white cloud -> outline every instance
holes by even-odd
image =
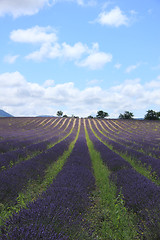
[[[90,54],[87,58],[79,62],[77,62],[77,65],[81,67],[87,67],[92,70],[95,70],[103,68],[105,64],[112,61],[112,56],[113,55],[102,52],[98,52]]]
[[[23,15],[32,15],[37,13],[40,9],[44,7],[45,4],[49,4],[49,0],[1,0],[0,3],[0,16],[4,16],[6,14],[10,14],[15,18],[16,18]]]
[[[0,75],[0,84],[1,88],[10,88],[14,87],[21,86],[25,83],[25,78],[18,72],[16,72],[10,73],[7,72]]]
[[[120,91],[124,96],[135,97],[133,96],[137,97],[142,95],[140,94],[143,94],[143,88],[141,84],[140,83],[140,79],[136,78],[138,79],[131,80],[127,80],[122,84],[118,86],[111,88],[114,90]]]
[[[97,69],[101,69],[104,65],[112,60],[112,55],[104,52],[99,52],[99,43],[92,43],[92,47],[90,49],[87,45],[80,42],[75,43],[73,46],[70,45],[65,42],[63,43],[58,43],[58,39],[56,34],[54,30],[50,26],[44,27],[37,26],[27,29],[20,29],[12,31],[10,35],[11,40],[16,42],[34,44],[41,44],[39,49],[28,54],[28,55],[24,57],[28,60],[41,61],[45,59],[54,59],[58,58],[62,60],[67,60],[74,61],[75,64],[81,67],[87,67],[93,70]],[[85,54],[86,59],[82,59]]]
[[[44,6],[48,6],[50,7],[57,3],[66,2],[74,2],[78,4],[80,6],[95,6],[97,5],[97,1],[95,0],[83,1],[85,0],[1,0],[0,3],[0,17],[4,16],[7,14],[11,15],[15,18],[22,16],[29,15],[33,15],[39,12]]]
[[[127,73],[129,73],[134,70],[138,68],[141,64],[140,63],[136,63],[138,64],[128,66],[125,71]]]
[[[104,11],[100,13],[96,21],[102,25],[107,25],[111,26],[118,27],[122,25],[123,25],[127,26],[129,23],[129,19],[121,10],[118,6],[116,7],[110,11],[108,12]]]
[[[39,43],[41,44],[47,42],[52,43],[57,41],[57,36],[55,32],[50,26],[46,27],[42,27],[37,26],[27,29],[20,29],[12,31],[10,35],[10,39],[13,41],[23,43]]]
[[[40,61],[41,61],[46,58],[53,59],[57,58],[61,56],[61,46],[57,43],[55,43],[52,47],[52,44],[46,42],[41,45],[40,49],[27,55],[25,58],[29,60]]]
[[[147,83],[146,86],[148,88],[153,88],[151,89],[155,88],[159,89],[160,87],[160,80],[159,82],[160,78],[160,74],[159,77],[158,75],[156,79],[151,81],[152,82]]]
[[[6,62],[10,64],[12,64],[16,61],[19,56],[20,55],[6,55],[4,58],[4,62]]]
[[[43,85],[45,87],[49,87],[54,85],[55,81],[53,79],[49,79],[45,81]]]
[[[22,74],[18,72],[13,72],[7,73],[0,74],[0,97],[1,107],[16,116],[33,116],[45,114],[52,115],[56,114],[57,110],[61,109],[71,116],[72,114],[84,117],[94,113],[96,114],[99,109],[103,109],[109,113],[110,117],[118,117],[120,113],[124,112],[126,110],[132,111],[136,117],[135,112],[140,111],[141,113],[141,117],[143,117],[145,113],[151,106],[160,107],[160,86],[158,78],[145,84],[142,84],[140,79],[126,80],[121,84],[107,89],[103,89],[99,86],[87,87],[82,90],[76,88],[73,82],[69,82],[62,84],[57,84],[52,80],[47,80],[42,84],[28,82]]]
[[[85,45],[84,45],[80,42],[77,43],[73,45],[75,46],[71,46],[66,43],[63,43],[62,46],[62,55],[64,58],[72,60],[81,58],[84,53],[88,51],[88,47]]]

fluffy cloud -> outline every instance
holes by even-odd
[[[103,52],[96,52],[98,53],[93,53],[91,54],[85,59],[78,63],[76,64],[79,66],[83,67],[87,67],[92,70],[100,69],[104,67],[105,64],[112,61],[112,56],[111,54],[107,54]]]
[[[47,59],[54,59],[59,58],[63,60],[67,60],[74,61],[75,64],[80,67],[87,67],[92,70],[101,69],[104,65],[112,60],[112,55],[104,52],[99,52],[99,43],[93,43],[91,49],[85,44],[78,42],[72,46],[65,42],[59,44],[57,36],[54,30],[50,26],[44,27],[37,26],[27,29],[18,29],[11,32],[10,37],[11,40],[16,42],[23,43],[35,44],[37,47],[37,43],[41,47],[37,50],[28,54],[25,58],[29,60],[40,61]],[[85,54],[85,60],[83,58]]]
[[[80,42],[75,44],[72,46],[66,43],[62,43],[61,45],[58,43],[51,44],[50,42],[47,42],[42,44],[39,50],[29,54],[29,55],[26,56],[26,59],[30,59],[38,61],[41,61],[46,58],[54,59],[57,58],[62,58],[66,60],[76,60],[80,58],[86,52],[88,48]]]
[[[57,58],[61,56],[61,46],[57,43],[56,42],[53,46],[51,43],[47,43],[47,42],[41,45],[40,49],[27,55],[25,58],[29,60],[40,61],[41,61],[46,58],[53,59]]]
[[[49,79],[45,81],[43,85],[45,87],[49,87],[53,85],[54,85],[55,81],[51,79]]]
[[[10,73],[7,72],[0,75],[0,84],[1,88],[5,88],[20,87],[26,83],[25,78],[18,72],[16,72]]]
[[[13,72],[11,73],[4,73],[0,75],[0,98],[1,106],[15,116],[32,116],[44,114],[55,115],[58,109],[62,109],[66,114],[71,115],[73,114],[84,117],[92,114],[96,114],[99,109],[103,109],[109,113],[111,117],[118,117],[120,112],[121,113],[127,110],[132,111],[136,117],[135,111],[142,113],[139,116],[143,117],[146,111],[151,106],[160,107],[160,86],[158,78],[145,84],[141,84],[140,79],[126,80],[121,84],[107,89],[103,89],[99,86],[87,87],[82,90],[76,88],[73,82],[69,82],[62,84],[57,84],[52,80],[47,80],[42,85],[35,83],[28,82],[20,72]]]
[[[20,29],[12,31],[10,35],[10,39],[13,41],[23,43],[52,43],[57,41],[57,37],[55,32],[50,26],[46,27],[42,27],[37,26],[27,29]]]
[[[129,19],[121,10],[118,6],[116,7],[110,11],[108,12],[104,11],[100,13],[96,21],[102,25],[107,25],[111,26],[118,27],[122,25],[126,25],[127,26],[129,22]]]
[[[77,43],[73,46],[68,45],[67,43],[63,43],[62,46],[62,55],[65,57],[63,58],[71,59],[69,60],[77,59],[81,58],[84,53],[88,51],[88,47],[85,45],[84,45],[80,42]]]
[[[0,16],[4,16],[5,14],[9,14],[13,15],[14,18],[18,17],[22,15],[32,15],[37,13],[45,4],[49,4],[49,0],[14,0],[4,0],[0,1]]]

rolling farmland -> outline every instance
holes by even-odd
[[[111,239],[119,240],[146,239],[160,239],[160,121],[120,120],[64,118],[53,117],[21,118],[10,118],[0,118],[0,239],[4,240],[33,239],[74,239],[100,239],[104,240]]]

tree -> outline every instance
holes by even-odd
[[[149,120],[159,120],[160,116],[160,112],[157,112],[152,110],[148,110],[146,115],[145,115],[144,119]]]
[[[63,114],[63,112],[61,111],[57,111],[57,116],[61,117]]]
[[[88,118],[93,118],[93,116],[89,115]]]
[[[133,119],[133,115],[134,117],[133,113],[129,112],[130,111],[125,111],[124,114],[120,114],[119,117],[119,119]]]
[[[99,112],[98,110],[96,117],[99,118],[104,118],[109,116],[109,114],[108,113],[101,110]]]
[[[62,116],[65,118],[69,118],[68,117],[66,114]]]

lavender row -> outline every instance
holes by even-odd
[[[20,142],[25,140],[27,142],[28,139],[33,142],[33,141],[39,137],[42,137],[43,134],[49,132],[50,128],[53,128],[50,126],[47,132],[47,130],[44,131],[44,126],[39,125],[37,124],[33,124],[33,126],[28,129],[18,125],[17,123],[17,126],[10,126],[12,127],[6,126],[3,130],[4,132],[5,130],[5,135],[7,135],[7,131],[10,137],[9,139],[4,138],[4,140],[2,139],[0,143],[3,144],[3,142],[6,143],[6,142],[11,143],[15,141]],[[31,118],[30,121],[33,121],[34,118]],[[2,135],[2,128],[0,131],[1,135]],[[55,121],[54,119],[53,123]],[[16,120],[15,121],[16,123]]]
[[[160,178],[160,161],[159,161],[155,158],[150,156],[146,156],[144,153],[136,151],[137,150],[132,149],[129,147],[119,144],[119,143],[112,140],[108,138],[98,131],[96,127],[92,124],[92,127],[96,133],[102,140],[103,141],[112,146],[114,151],[115,150],[119,152],[119,153],[123,153],[128,155],[129,156],[135,161],[139,162],[148,168],[151,166],[151,172],[156,172],[157,177]]]
[[[127,134],[126,135],[125,130],[120,133],[116,134],[116,132],[111,133],[108,135],[101,126],[99,123],[98,126],[102,132],[103,132],[110,137],[116,141],[126,146],[133,148],[134,150],[143,151],[146,153],[144,154],[148,154],[152,152],[153,155],[158,156],[160,155],[159,144],[157,146],[156,141],[152,141],[156,138],[156,135],[158,140],[158,138],[157,133],[155,136],[155,132],[153,136],[153,130],[151,135],[151,133],[146,134],[145,131],[142,135],[142,133],[136,134],[135,131],[133,133]],[[102,126],[106,129],[108,130],[105,124],[101,121]],[[107,121],[107,124],[111,123],[109,122],[111,121]],[[144,143],[145,141],[145,145]]]
[[[89,197],[91,192],[95,187],[95,181],[92,172],[92,167],[85,138],[84,127],[81,125],[80,135],[70,156],[64,166],[62,170],[57,176],[53,183],[41,197],[34,202],[28,204],[27,209],[23,209],[18,213],[13,215],[5,224],[5,226],[1,227],[1,237],[3,240],[8,239],[27,239],[47,239],[80,239],[80,232],[81,226],[89,230],[89,226],[85,222],[85,214],[87,209],[91,204]],[[82,235],[81,239],[88,239],[83,237]],[[56,231],[57,233],[57,237],[55,237]]]
[[[115,141],[132,149],[136,151],[138,151],[142,152],[147,155],[150,155],[157,158],[160,158],[160,150],[159,141],[160,139],[158,134],[154,132],[152,128],[149,133],[148,133],[144,131],[143,134],[141,133],[138,134],[138,137],[135,137],[135,132],[133,133],[127,138],[123,131],[118,137],[111,135],[112,139],[114,138]],[[146,122],[140,122],[137,123],[146,126]],[[102,129],[98,124],[98,126],[99,127],[101,131]],[[106,122],[109,123],[109,122],[110,121]],[[128,124],[130,122],[129,120]],[[156,139],[157,137],[157,141]],[[134,122],[135,124],[135,121]],[[105,133],[106,135],[106,132]]]
[[[0,151],[2,151],[5,153],[0,154],[0,156],[7,152],[13,150],[10,148],[17,148],[15,149],[24,148],[27,146],[33,145],[35,142],[35,144],[41,142],[39,141],[44,141],[50,138],[52,138],[53,134],[59,134],[59,132],[58,127],[54,128],[55,129],[50,128],[46,133],[43,129],[42,133],[36,135],[34,133],[34,129],[32,135],[35,135],[33,139],[31,136],[28,140],[26,140],[22,141],[22,140],[18,138],[10,141],[8,142],[4,142],[6,141],[0,143]],[[24,137],[24,139],[27,133],[25,131],[23,134]],[[64,127],[60,130],[63,131]]]
[[[15,133],[18,134],[20,134],[22,130],[29,130],[37,127],[41,120],[43,119],[29,118],[9,118],[9,120],[5,118],[6,119],[0,119],[0,129],[2,137],[6,140],[11,138],[14,137]]]
[[[160,238],[159,224],[160,214],[159,210],[160,208],[160,187],[156,186],[155,184],[145,177],[134,170],[129,163],[128,163],[122,158],[118,155],[113,152],[106,146],[96,138],[91,129],[88,127],[89,136],[91,140],[94,144],[95,149],[100,153],[103,161],[111,171],[110,180],[116,183],[117,189],[117,196],[121,191],[124,197],[125,206],[130,210],[135,212],[139,218],[138,226],[141,232],[145,231],[146,226],[149,230],[152,237],[149,239],[154,239],[153,236],[157,236],[156,240]]]
[[[125,140],[134,142],[143,145],[143,143],[144,141],[149,143],[153,145],[153,140],[154,140],[159,137],[159,133],[155,131],[152,131],[155,129],[150,129],[150,131],[143,128],[143,132],[142,129],[138,129],[138,130],[135,128],[136,124],[136,121],[123,121],[124,122],[126,123],[126,126],[128,126],[129,130],[125,129],[117,129],[119,130],[118,134],[117,134],[114,129],[114,132],[111,132],[111,135],[113,135],[118,138],[119,136],[120,138]],[[111,125],[111,121],[101,121],[102,125],[106,127],[105,123],[110,126]],[[146,128],[146,121],[139,121],[137,124],[141,125],[139,126],[145,126]],[[133,130],[130,126],[130,122],[133,122]],[[158,143],[156,142],[158,141],[154,141],[154,144]],[[118,123],[121,123],[122,121],[118,121]]]
[[[75,138],[76,134],[75,132],[72,132],[66,139],[57,144],[52,148],[51,148],[44,152],[26,161],[24,161],[18,164],[7,170],[0,173],[0,183],[1,181],[0,190],[0,202],[3,203],[14,201],[15,201],[17,197],[19,192],[23,189],[29,180],[36,179],[38,178],[42,180],[45,173],[46,168],[52,163],[58,159],[58,157],[62,155],[65,150],[67,150],[70,143]],[[78,125],[78,120],[75,127],[77,131]]]
[[[46,150],[47,149],[49,145],[51,145],[55,143],[60,139],[65,137],[71,130],[73,126],[74,125],[70,124],[65,132],[64,132],[62,128],[62,131],[58,131],[58,130],[52,133],[52,131],[51,130],[47,140],[26,146],[25,148],[20,148],[16,150],[7,152],[8,153],[0,154],[0,169],[4,168],[8,168],[10,165],[10,164],[14,165],[16,162],[22,160],[23,162],[23,159],[30,155],[37,153],[37,154],[42,152]]]
[[[59,126],[58,126],[54,129],[51,128],[51,127],[46,131],[45,132],[43,127],[42,130],[39,127],[36,133],[34,128],[29,131],[29,133],[28,135],[28,131],[24,131],[20,130],[20,136],[17,135],[16,131],[14,131],[14,135],[15,135],[14,139],[13,139],[6,141],[7,140],[0,141],[0,152],[2,152],[3,153],[16,148],[21,148],[34,143],[34,142],[38,142],[44,140],[46,138],[52,137],[51,136],[52,132],[57,131]]]

